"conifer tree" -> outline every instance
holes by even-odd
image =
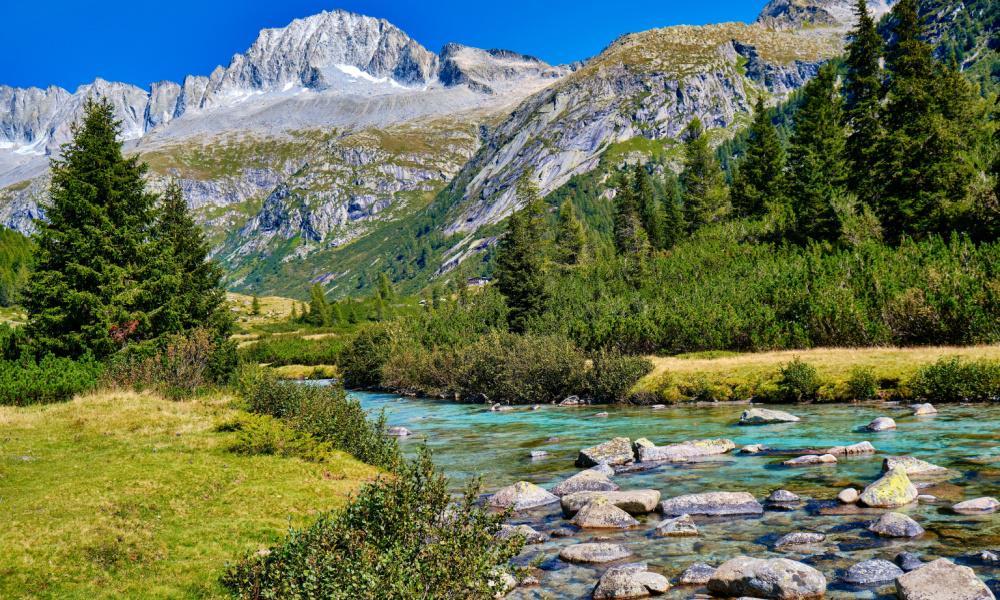
[[[299,317],[297,305],[298,304],[293,302],[292,304],[290,317],[290,321],[294,323],[298,321]]]
[[[330,324],[330,314],[325,292],[319,283],[315,283],[310,290],[310,302],[308,314],[308,322],[314,325],[322,326],[326,326]]]
[[[849,189],[863,202],[870,206],[874,204],[880,178],[877,155],[882,136],[881,103],[883,96],[883,71],[881,65],[883,42],[867,6],[867,0],[856,0],[855,12],[858,21],[850,36],[845,63],[847,69],[843,92],[844,98],[844,123],[848,130],[846,149]]]
[[[615,198],[614,236],[616,249],[619,255],[628,258],[641,258],[648,254],[650,248],[648,236],[643,226],[634,187],[631,183],[626,173],[621,173],[618,179]]]
[[[555,236],[555,263],[565,266],[571,266],[581,263],[585,256],[587,240],[583,224],[576,216],[572,202],[567,199],[562,204],[559,210]]]
[[[681,176],[685,219],[688,230],[692,232],[709,223],[718,220],[727,212],[729,203],[728,192],[723,172],[715,155],[710,148],[708,138],[699,119],[694,118],[685,130],[685,149],[684,166]]]
[[[765,213],[768,205],[772,203],[785,203],[785,152],[762,98],[758,98],[755,108],[753,122],[750,127],[745,157],[739,162],[732,184],[731,197],[734,212],[740,216],[758,216]]]
[[[833,240],[839,238],[841,226],[836,207],[846,193],[847,172],[844,157],[845,133],[842,124],[842,101],[835,87],[836,73],[832,65],[824,65],[816,77],[805,85],[802,104],[795,116],[795,127],[789,151],[789,196],[795,219],[795,233],[801,242],[810,239]]]
[[[667,175],[664,184],[665,195],[663,201],[663,211],[664,249],[670,249],[679,242],[683,236],[686,229],[682,205],[682,191],[678,178],[671,173]]]
[[[647,235],[651,247],[658,250],[665,248],[664,215],[648,172],[644,164],[637,163],[633,173],[632,184],[632,191],[636,204],[636,208],[642,225]]]
[[[388,276],[385,272],[379,273],[378,295],[386,302],[392,302],[395,298],[395,292],[391,282]]]
[[[251,314],[258,317],[261,313],[261,306],[259,298],[255,293],[252,297],[251,308]]]
[[[543,269],[543,204],[537,189],[532,182],[530,173],[525,173],[518,182],[517,189],[518,200],[524,208],[513,213],[508,221],[507,230],[498,246],[495,262],[496,287],[505,298],[509,309],[508,318],[510,329],[515,332],[524,332],[531,317],[539,313],[545,301],[546,293]]]

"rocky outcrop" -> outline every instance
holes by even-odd
[[[683,495],[665,500],[660,503],[658,510],[666,516],[697,515],[724,516],[759,515],[764,513],[764,508],[751,494],[744,492],[711,492],[706,493]]]
[[[859,497],[859,501],[864,505],[875,508],[893,508],[903,506],[916,500],[918,492],[907,476],[905,469],[898,467],[886,473],[882,477],[866,487]]]
[[[807,565],[787,559],[759,559],[742,556],[728,561],[719,566],[707,585],[708,591],[717,596],[728,597],[749,596],[766,599],[797,600],[817,599],[822,598],[826,591],[827,581],[821,572]]]
[[[560,502],[559,498],[540,487],[529,482],[522,481],[500,489],[489,498],[489,505],[498,508],[508,508],[518,511],[527,510]]]
[[[896,591],[900,600],[995,600],[995,596],[977,576],[971,568],[957,565],[946,559],[941,558],[903,575],[896,580]]]
[[[559,554],[559,558],[564,561],[574,563],[587,563],[596,564],[610,562],[623,559],[631,555],[630,551],[623,545],[611,543],[582,543],[564,547]]]
[[[752,408],[743,412],[739,421],[739,425],[762,425],[769,424],[799,422],[800,418],[790,413],[778,410],[765,409],[761,408]]]
[[[591,492],[614,491],[618,490],[619,486],[610,479],[607,473],[596,468],[592,468],[580,472],[559,483],[551,489],[552,493],[558,496],[563,496],[580,492]]]

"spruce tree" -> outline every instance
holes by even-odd
[[[848,130],[846,142],[846,154],[849,171],[848,180],[849,189],[863,202],[870,206],[874,205],[880,178],[878,163],[878,152],[882,137],[881,106],[884,74],[881,65],[883,41],[876,28],[875,22],[868,10],[867,0],[857,0],[855,10],[858,21],[850,36],[845,63],[846,73],[843,91],[844,99],[844,123]]]
[[[708,138],[699,119],[695,117],[685,130],[685,147],[684,166],[681,175],[681,184],[684,191],[683,199],[685,219],[688,230],[692,232],[707,224],[720,219],[727,211],[729,206],[728,191],[723,172],[715,155],[710,147]]]
[[[686,229],[682,204],[683,193],[678,178],[671,173],[666,176],[664,183],[663,216],[664,246],[665,250],[671,248],[679,242],[683,236]]]
[[[789,195],[795,218],[795,233],[801,242],[810,239],[835,240],[840,236],[841,224],[835,205],[845,197],[847,172],[844,156],[845,134],[842,124],[842,101],[835,87],[836,73],[831,64],[822,66],[818,75],[805,86],[802,104],[795,116],[795,127],[789,151]]]
[[[513,213],[508,221],[507,229],[498,246],[495,262],[496,287],[505,298],[509,309],[508,322],[511,330],[518,333],[524,332],[530,319],[541,311],[546,298],[546,293],[543,269],[543,220],[544,206],[536,188],[532,182],[530,173],[525,173],[517,183],[517,197],[523,208]]]
[[[251,308],[251,314],[258,317],[261,313],[261,306],[259,298],[255,293],[252,297]]]
[[[638,162],[633,172],[632,185],[632,193],[636,203],[636,208],[643,227],[647,234],[650,246],[654,249],[663,249],[665,245],[664,216],[649,174],[644,164]]]
[[[565,266],[577,265],[585,259],[587,239],[583,224],[576,216],[572,202],[567,199],[561,205],[558,214],[555,237],[555,254],[554,258],[556,263]]]
[[[310,302],[308,314],[308,322],[314,325],[321,326],[326,326],[330,324],[330,313],[324,290],[320,283],[315,283],[310,290]]]
[[[626,173],[621,173],[617,181],[615,200],[614,233],[615,247],[619,255],[628,258],[641,258],[648,254],[650,246],[648,236],[643,226],[634,187],[630,181]]]
[[[384,272],[379,274],[378,294],[386,303],[393,301],[396,297],[394,289],[388,275]]]
[[[82,120],[72,127],[72,140],[62,147],[61,158],[52,160],[50,198],[45,208],[47,220],[38,222],[36,264],[23,298],[28,315],[27,334],[37,353],[76,357],[89,353],[102,359],[131,342],[153,339],[161,333],[154,324],[163,308],[163,293],[171,287],[169,264],[164,261],[162,249],[150,236],[155,196],[146,191],[143,176],[147,167],[135,156],[124,158],[118,138],[120,126],[108,101],[87,99]]]
[[[739,162],[733,181],[731,195],[733,210],[739,216],[759,216],[765,213],[769,204],[785,202],[785,152],[776,130],[764,105],[763,98],[759,98],[755,107],[753,122],[750,127],[745,157]]]

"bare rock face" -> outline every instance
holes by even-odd
[[[918,523],[911,518],[900,513],[886,513],[873,522],[868,526],[868,530],[881,536],[886,537],[910,538],[922,536],[925,531]]]
[[[631,440],[624,437],[618,437],[606,442],[581,450],[576,462],[578,467],[591,467],[602,464],[612,466],[628,464],[634,461],[634,457]]]
[[[552,488],[552,493],[558,496],[563,496],[583,492],[614,491],[618,490],[619,486],[613,482],[605,472],[595,468],[591,468],[580,472],[572,476],[561,482]]]
[[[662,501],[657,509],[666,516],[697,515],[718,516],[762,515],[765,509],[751,494],[744,492],[711,492],[707,493],[683,495]]]
[[[640,462],[682,462],[699,458],[727,453],[735,449],[735,444],[729,439],[706,439],[690,441],[663,446],[641,446],[637,449]]]
[[[611,503],[607,498],[599,496],[590,500],[577,512],[571,523],[585,529],[625,529],[638,526],[639,522],[628,513]]]
[[[587,504],[596,498],[603,498],[615,506],[633,515],[647,514],[655,510],[660,498],[660,491],[646,489],[638,490],[610,491],[583,491],[565,495],[560,499],[564,515],[571,516],[577,513]]]
[[[739,421],[739,425],[762,425],[769,424],[799,422],[800,418],[790,413],[784,411],[759,408],[752,408],[743,412]]]
[[[558,556],[564,561],[574,563],[587,563],[596,564],[610,562],[623,559],[631,555],[630,551],[625,547],[619,544],[607,543],[582,543],[563,548]]]
[[[713,595],[725,597],[751,596],[755,598],[789,600],[811,600],[823,598],[828,583],[822,573],[806,564],[786,559],[759,559],[742,556],[730,560],[720,566],[707,584],[707,588]]]
[[[904,468],[896,467],[865,488],[859,499],[862,504],[875,508],[894,508],[906,505],[916,500],[918,493],[917,489],[910,481]]]
[[[957,565],[946,559],[941,558],[903,575],[896,580],[897,595],[902,600],[995,600],[995,596],[977,576],[971,568]]]
[[[559,502],[559,498],[553,494],[534,484],[525,481],[521,481],[512,485],[502,488],[489,498],[489,505],[498,508],[510,508],[517,511],[527,510]]]

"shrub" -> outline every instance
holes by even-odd
[[[77,360],[65,358],[57,358],[49,355],[36,362],[33,358],[19,361],[0,361],[0,405],[22,406],[65,401],[77,394],[93,390],[97,386],[102,370],[101,364],[89,358]]]
[[[344,384],[354,388],[373,388],[381,384],[383,366],[388,362],[395,348],[400,344],[402,336],[397,326],[390,323],[376,323],[364,326],[357,333],[344,347],[337,360],[337,365],[344,379]]]
[[[275,455],[285,457],[295,457],[314,462],[323,462],[329,458],[332,448],[329,444],[321,442],[308,433],[301,432],[268,415],[247,414],[242,416],[239,420],[219,428],[237,432],[236,438],[228,447],[229,451],[239,454],[250,455]]]
[[[622,402],[626,400],[632,387],[644,376],[653,370],[653,365],[649,360],[643,357],[624,355],[614,350],[601,350],[594,354],[592,358],[593,366],[587,373],[589,392],[596,402]]]
[[[317,339],[306,339],[298,336],[284,335],[273,335],[245,345],[238,350],[239,359],[243,362],[251,362],[267,364],[271,366],[282,366],[296,364],[312,366],[319,365],[329,365],[335,363],[343,343],[337,337],[325,337]]]
[[[987,360],[969,361],[956,357],[938,359],[936,363],[922,367],[909,383],[910,392],[916,398],[937,402],[978,402],[995,401],[1000,399],[1000,362]]]
[[[21,351],[25,341],[24,328],[14,327],[6,323],[0,323],[0,360],[14,361],[21,357]]]
[[[111,359],[104,380],[105,384],[113,387],[139,389],[157,389],[170,398],[188,397],[213,382],[213,375],[219,376],[232,370],[228,365],[227,350],[221,350],[207,329],[195,329],[183,335],[179,334],[167,336],[158,341],[158,345],[142,344],[127,347]]]
[[[477,505],[478,488],[471,484],[457,503],[452,503],[447,480],[436,472],[426,448],[416,460],[404,466],[396,477],[382,478],[362,488],[357,497],[342,511],[327,513],[305,530],[292,530],[284,541],[266,552],[248,553],[228,568],[221,582],[238,597],[248,599],[281,598],[327,598],[337,600],[361,598],[409,599],[420,598],[492,599],[497,593],[500,574],[524,544],[520,537],[504,540],[495,538],[507,514],[494,514]]]
[[[846,384],[848,393],[851,400],[868,400],[876,398],[879,388],[879,383],[872,369],[863,367],[856,367],[852,369],[849,379]]]
[[[811,401],[816,399],[822,383],[814,367],[796,357],[790,362],[780,368],[777,384],[777,397],[778,401],[793,402]]]

